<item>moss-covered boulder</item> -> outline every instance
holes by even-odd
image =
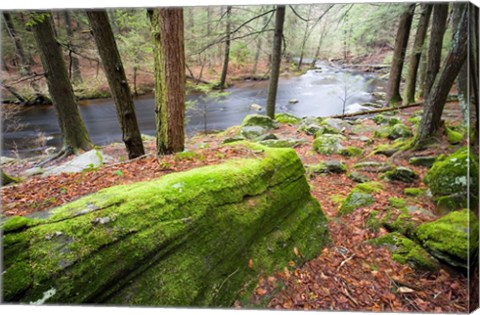
[[[256,145],[257,158],[232,160],[226,163],[163,176],[155,180],[108,188],[43,214],[43,218],[11,218],[3,223],[4,266],[3,279],[4,302],[39,303],[101,303],[113,305],[190,306],[230,306],[241,293],[250,294],[262,273],[270,274],[284,268],[292,259],[297,265],[315,257],[329,240],[327,222],[318,203],[311,195],[301,161],[293,149],[272,149]]]
[[[344,148],[341,142],[347,139],[343,136],[338,134],[323,134],[315,139],[313,143],[313,147],[314,151],[319,152],[317,153],[329,155],[335,153],[337,153]]]
[[[265,115],[252,114],[246,116],[243,121],[240,130],[240,135],[248,139],[253,139],[257,138],[274,129],[278,128],[278,122]]]
[[[411,137],[414,135],[411,131],[407,126],[402,123],[398,123],[390,127],[389,132],[387,137],[392,140],[403,138]]]
[[[399,233],[393,232],[381,237],[369,241],[369,243],[380,246],[386,246],[392,253],[392,259],[402,264],[408,264],[417,269],[434,271],[439,268],[439,262],[433,257],[423,248],[415,242]]]
[[[305,168],[307,168],[307,173],[312,174],[333,173],[337,174],[346,173],[347,169],[347,168],[346,164],[342,161],[336,160],[331,160],[329,161],[324,161],[318,164],[313,165],[309,165]]]
[[[434,256],[450,265],[464,268],[468,268],[468,260],[478,249],[478,240],[479,226],[478,219],[474,213],[467,209],[458,211],[454,211],[435,221],[423,224],[418,227],[415,234],[425,248]]]
[[[419,178],[419,175],[414,171],[408,168],[404,167],[395,167],[395,168],[391,170],[386,172],[383,177],[388,180],[391,181],[399,181],[407,183],[411,183],[415,181],[415,180]]]
[[[285,113],[277,113],[279,114],[275,114],[275,120],[280,123],[293,124],[298,124],[301,122],[301,118],[295,116],[291,114]]]
[[[342,119],[332,118],[325,118],[321,123],[322,126],[326,126],[336,131],[336,133],[342,133],[347,130],[351,130],[352,129],[352,125],[347,121]]]
[[[351,157],[359,156],[363,154],[363,150],[360,148],[352,146],[348,146],[341,149],[339,150],[339,154],[344,156]]]
[[[460,143],[463,139],[464,137],[462,133],[452,129],[448,127],[446,127],[445,130],[447,137],[448,142],[451,144],[456,144]]]
[[[359,183],[364,183],[370,181],[370,178],[358,172],[352,172],[348,174],[347,173],[347,177],[351,179],[353,181]]]
[[[461,208],[467,207],[467,200],[469,192],[473,202],[478,204],[478,163],[469,151],[467,146],[460,149],[451,155],[439,161],[435,162],[425,176],[424,181],[431,191],[433,196],[437,202],[440,202],[444,209],[449,211]]]
[[[409,159],[408,163],[412,165],[421,166],[425,166],[430,167],[436,162],[437,158],[437,156],[414,156]]]
[[[368,172],[376,173],[380,173],[388,171],[393,169],[394,167],[390,164],[385,162],[369,161],[366,161],[355,164],[353,167],[360,170]]]
[[[381,183],[375,182],[364,182],[366,183],[357,184],[345,199],[340,208],[337,215],[345,215],[351,213],[356,209],[362,207],[367,206],[373,203],[374,199],[372,193],[380,191],[383,187]]]

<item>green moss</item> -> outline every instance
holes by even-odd
[[[405,200],[401,198],[391,197],[388,199],[391,206],[396,208],[400,209],[405,207],[407,203],[406,200]]]
[[[415,234],[422,244],[425,247],[436,257],[454,266],[468,268],[468,258],[473,256],[478,248],[478,236],[479,228],[478,219],[474,213],[467,209],[454,211],[435,221],[422,224],[417,229]]]
[[[374,201],[373,197],[371,194],[363,192],[359,190],[353,189],[349,194],[343,203],[338,212],[339,216],[345,215],[351,213],[356,209],[362,207],[372,204]]]
[[[329,241],[327,223],[317,201],[311,197],[301,161],[293,149],[271,149],[255,144],[242,144],[255,151],[258,158],[232,160],[223,164],[195,169],[185,172],[166,175],[157,180],[107,188],[50,211],[47,218],[38,220],[40,224],[24,229],[11,230],[4,235],[6,250],[10,255],[5,256],[4,293],[5,301],[26,303],[40,300],[44,293],[55,287],[56,293],[46,303],[102,303],[127,305],[198,306],[229,306],[237,298],[240,291],[251,292],[261,273],[269,274],[281,269],[291,260],[303,261],[315,257],[324,244]],[[298,248],[302,256],[297,258],[293,249]],[[251,259],[254,265],[251,270],[247,265]]]
[[[306,143],[307,142],[302,139],[280,139],[274,140],[276,139],[272,139],[268,140],[264,140],[259,142],[260,144],[268,147],[277,148],[292,148]]]
[[[382,225],[381,221],[376,217],[379,215],[379,212],[374,210],[369,215],[365,223],[366,227],[373,231],[378,231],[378,230]]]
[[[341,143],[345,138],[344,136],[335,134],[323,134],[314,140],[313,145],[313,150],[321,154],[329,155],[334,153],[338,153],[343,147]]]
[[[447,136],[448,142],[451,144],[456,144],[460,143],[463,139],[464,138],[463,134],[448,127],[445,128],[445,129]]]
[[[351,146],[348,146],[344,148],[340,150],[339,149],[339,154],[345,156],[353,157],[355,156],[359,156],[363,154],[363,150],[359,148]]]
[[[404,190],[404,194],[408,196],[418,197],[423,195],[424,193],[424,189],[420,188],[405,188]]]
[[[1,228],[5,233],[26,228],[34,224],[35,220],[21,216],[13,216],[15,217],[11,217],[7,220],[1,224]]]
[[[259,126],[266,129],[273,129],[278,128],[278,123],[269,117],[264,115],[253,114],[251,115],[247,115],[244,119],[241,126],[243,127],[248,126]]]
[[[359,183],[364,183],[370,181],[370,178],[358,172],[352,172],[348,174],[347,173],[347,177],[351,179],[353,181]]]
[[[408,168],[402,167],[397,167],[392,170],[386,172],[383,177],[384,178],[390,181],[399,181],[407,183],[411,183],[415,181],[415,180],[419,178],[419,175],[414,171]]]
[[[318,164],[312,165],[308,165],[307,169],[307,173],[314,174],[329,173],[333,173],[337,174],[346,173],[347,169],[347,167],[345,163],[341,161],[331,160],[333,161],[325,161]]]
[[[455,201],[449,209],[452,210],[467,206],[468,189],[470,189],[472,200],[478,200],[477,191],[478,193],[478,163],[469,151],[468,147],[463,147],[451,155],[434,163],[425,176],[424,181],[430,189],[433,195],[436,199],[447,196],[451,196],[455,200],[461,201],[457,203]]]
[[[379,182],[374,181],[370,181],[370,182],[361,183],[356,185],[355,188],[363,192],[371,193],[376,192],[383,190],[383,184],[382,184]]]
[[[437,158],[436,156],[419,156],[417,157],[411,157],[409,160],[409,164],[414,165],[421,166],[425,166],[430,167],[436,162]]]
[[[385,236],[371,240],[369,243],[380,246],[387,246],[392,252],[392,259],[402,264],[410,264],[412,267],[424,270],[435,270],[439,268],[438,262],[418,244],[398,233],[390,233]]]
[[[277,113],[279,114],[275,114],[275,120],[280,123],[291,124],[298,124],[301,122],[301,118],[299,118],[293,115],[286,113]]]

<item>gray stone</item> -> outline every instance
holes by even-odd
[[[89,151],[74,158],[73,159],[58,166],[51,167],[46,169],[42,177],[53,175],[57,175],[61,173],[76,173],[95,168],[99,167],[109,160],[112,160],[112,158],[105,155],[100,151],[94,149]]]
[[[291,99],[287,102],[289,102],[289,104],[295,104],[299,102],[299,100],[297,99]]]
[[[366,161],[364,162],[358,163],[354,165],[354,168],[369,172],[379,173],[388,171],[394,168],[393,167],[393,166],[387,163],[383,162],[370,161]]]
[[[403,167],[397,167],[389,171],[386,172],[384,177],[389,180],[394,181],[399,181],[407,183],[411,183],[420,177],[419,176],[419,175],[411,169]]]
[[[321,154],[325,154],[329,155],[334,153],[338,153],[342,149],[344,148],[341,143],[343,141],[347,139],[344,136],[336,134],[325,134],[316,138],[313,143],[313,149],[317,152]]]
[[[352,172],[347,175],[348,179],[349,178],[353,181],[359,183],[363,183],[368,182],[371,180],[368,177],[358,172]]]
[[[20,177],[25,178],[37,175],[43,174],[45,171],[43,168],[39,167],[35,167],[28,169],[20,173]]]
[[[243,126],[240,131],[240,135],[247,139],[249,139],[251,140],[259,137],[265,133],[269,130],[265,128],[260,126]]]

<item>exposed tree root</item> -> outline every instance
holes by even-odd
[[[64,159],[70,155],[76,154],[75,153],[72,147],[65,147],[53,156],[46,159],[36,164],[37,167],[42,167],[48,163],[53,161],[56,160],[60,160]]]

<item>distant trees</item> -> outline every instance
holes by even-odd
[[[415,9],[415,4],[410,4],[401,15],[396,37],[394,52],[387,89],[387,104],[394,105],[403,102],[400,93],[400,85],[401,77],[408,41],[411,26],[413,18],[413,14]]]
[[[285,16],[285,6],[281,5],[277,5],[276,8],[275,23],[274,38],[272,52],[271,74],[270,76],[266,106],[266,113],[270,118],[274,119],[275,113],[276,97],[277,93],[279,76],[280,72],[280,67],[282,52],[283,27]]]
[[[137,122],[133,100],[124,69],[113,34],[106,10],[98,10],[96,11],[86,11],[97,47],[116,107],[117,115],[122,131],[122,139],[125,144],[130,159],[136,158],[145,154],[140,132]]]
[[[64,61],[62,52],[59,44],[55,38],[51,18],[51,14],[46,12],[31,13],[29,24],[33,31],[35,40],[39,49],[41,60],[44,70],[48,88],[58,119],[63,138],[63,147],[61,151],[65,155],[74,153],[79,149],[87,150],[91,149],[92,145],[85,126],[79,112],[77,103]]]
[[[226,23],[225,42],[224,59],[223,64],[220,81],[218,85],[218,87],[222,89],[226,87],[226,79],[227,75],[230,56],[231,33],[231,12],[232,8],[231,6],[227,6],[226,13],[225,12],[226,18]]]
[[[183,9],[179,8],[160,8],[148,11],[152,26],[152,32],[154,45],[155,81],[155,87],[157,154],[160,155],[183,151],[185,134],[184,130],[185,108],[185,62]]]
[[[10,13],[6,11],[2,12],[5,24],[5,28],[7,32],[13,43],[18,64],[20,67],[20,73],[27,74],[31,72],[30,68],[31,66],[29,58],[26,53],[24,49],[21,41],[17,34],[12,18]]]

